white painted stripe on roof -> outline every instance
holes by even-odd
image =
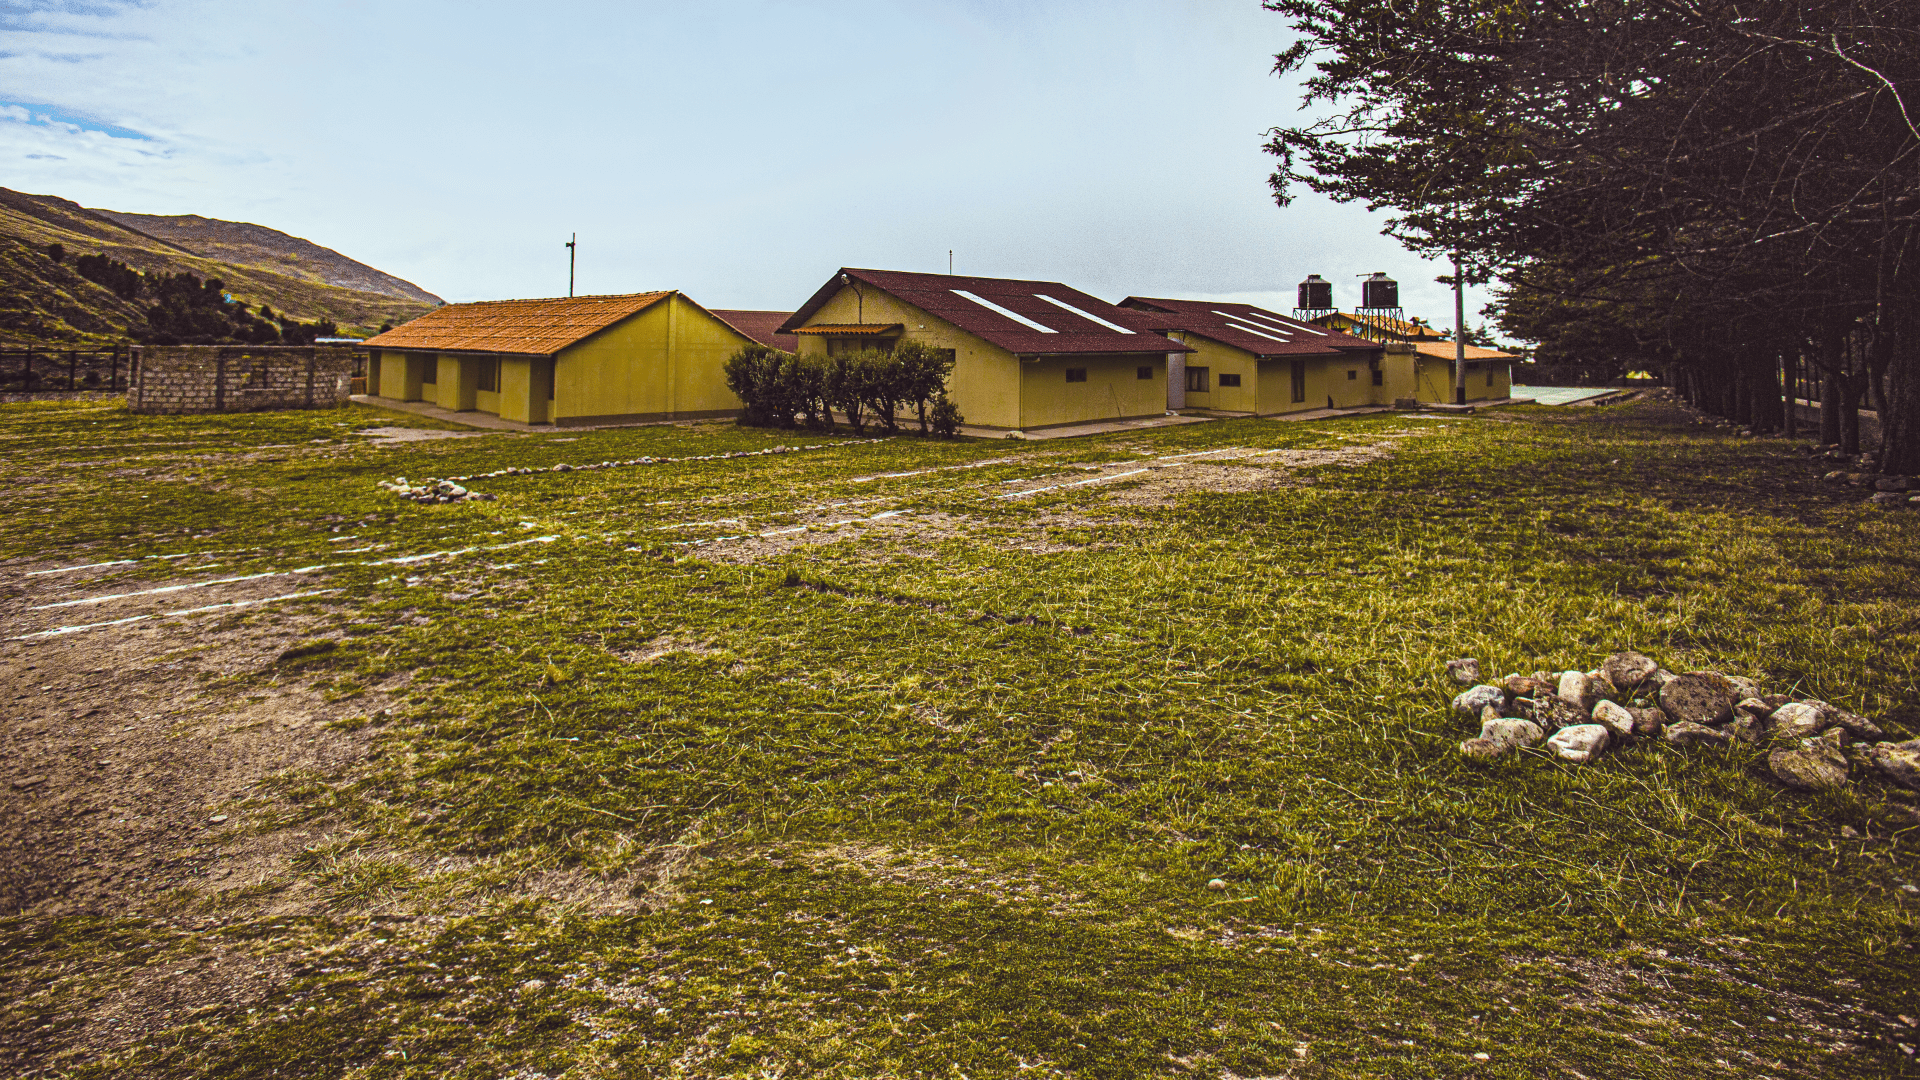
[[[1228,322],[1227,327],[1280,343],[1291,343],[1285,339],[1268,334],[1244,325]]]
[[[1135,334],[1135,331],[1092,314],[1079,308],[1045,294],[1034,294],[1038,298],[1062,309],[1122,334]]]
[[[1215,309],[1211,312],[1229,320],[1239,320],[1243,322],[1255,322],[1254,318],[1244,315],[1236,315]],[[1291,336],[1292,327],[1277,327],[1261,320],[1258,324],[1262,329]]]
[[[1249,320],[1257,320],[1263,325],[1273,325],[1288,331],[1302,331],[1320,336],[1327,336],[1325,331],[1300,323],[1283,322],[1279,318],[1250,311],[1245,317]]]
[[[1050,334],[1059,332],[966,290],[952,289],[952,293],[980,305],[1037,331]]]

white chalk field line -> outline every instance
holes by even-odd
[[[339,592],[338,588],[293,593],[272,597],[233,601],[174,611],[135,616],[99,623],[64,626],[7,638],[8,641],[21,641],[58,636],[124,625],[147,620],[177,617],[323,595]]]

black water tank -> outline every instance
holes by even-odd
[[[1331,283],[1317,274],[1311,274],[1298,285],[1297,306],[1302,309],[1333,309]]]
[[[1400,307],[1397,282],[1390,278],[1384,272],[1376,272],[1362,282],[1362,309],[1396,309]]]

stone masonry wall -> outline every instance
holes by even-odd
[[[127,399],[133,412],[170,414],[340,407],[347,405],[358,352],[350,347],[326,346],[146,346],[135,349]]]

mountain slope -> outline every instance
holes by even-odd
[[[147,329],[143,303],[126,301],[72,272],[73,257],[97,253],[147,273],[186,273],[220,280],[237,301],[253,306],[263,303],[302,322],[330,318],[349,334],[370,334],[389,321],[402,324],[442,302],[431,293],[322,247],[258,226],[210,220],[126,215],[128,222],[56,197],[0,190],[0,345],[98,345],[133,339]],[[54,243],[65,248],[65,262],[56,262],[46,251]]]
[[[154,216],[99,210],[101,216],[206,257],[239,266],[250,266],[334,286],[437,305],[445,301],[418,286],[358,262],[335,251],[273,229],[249,223],[232,222],[192,215]]]

